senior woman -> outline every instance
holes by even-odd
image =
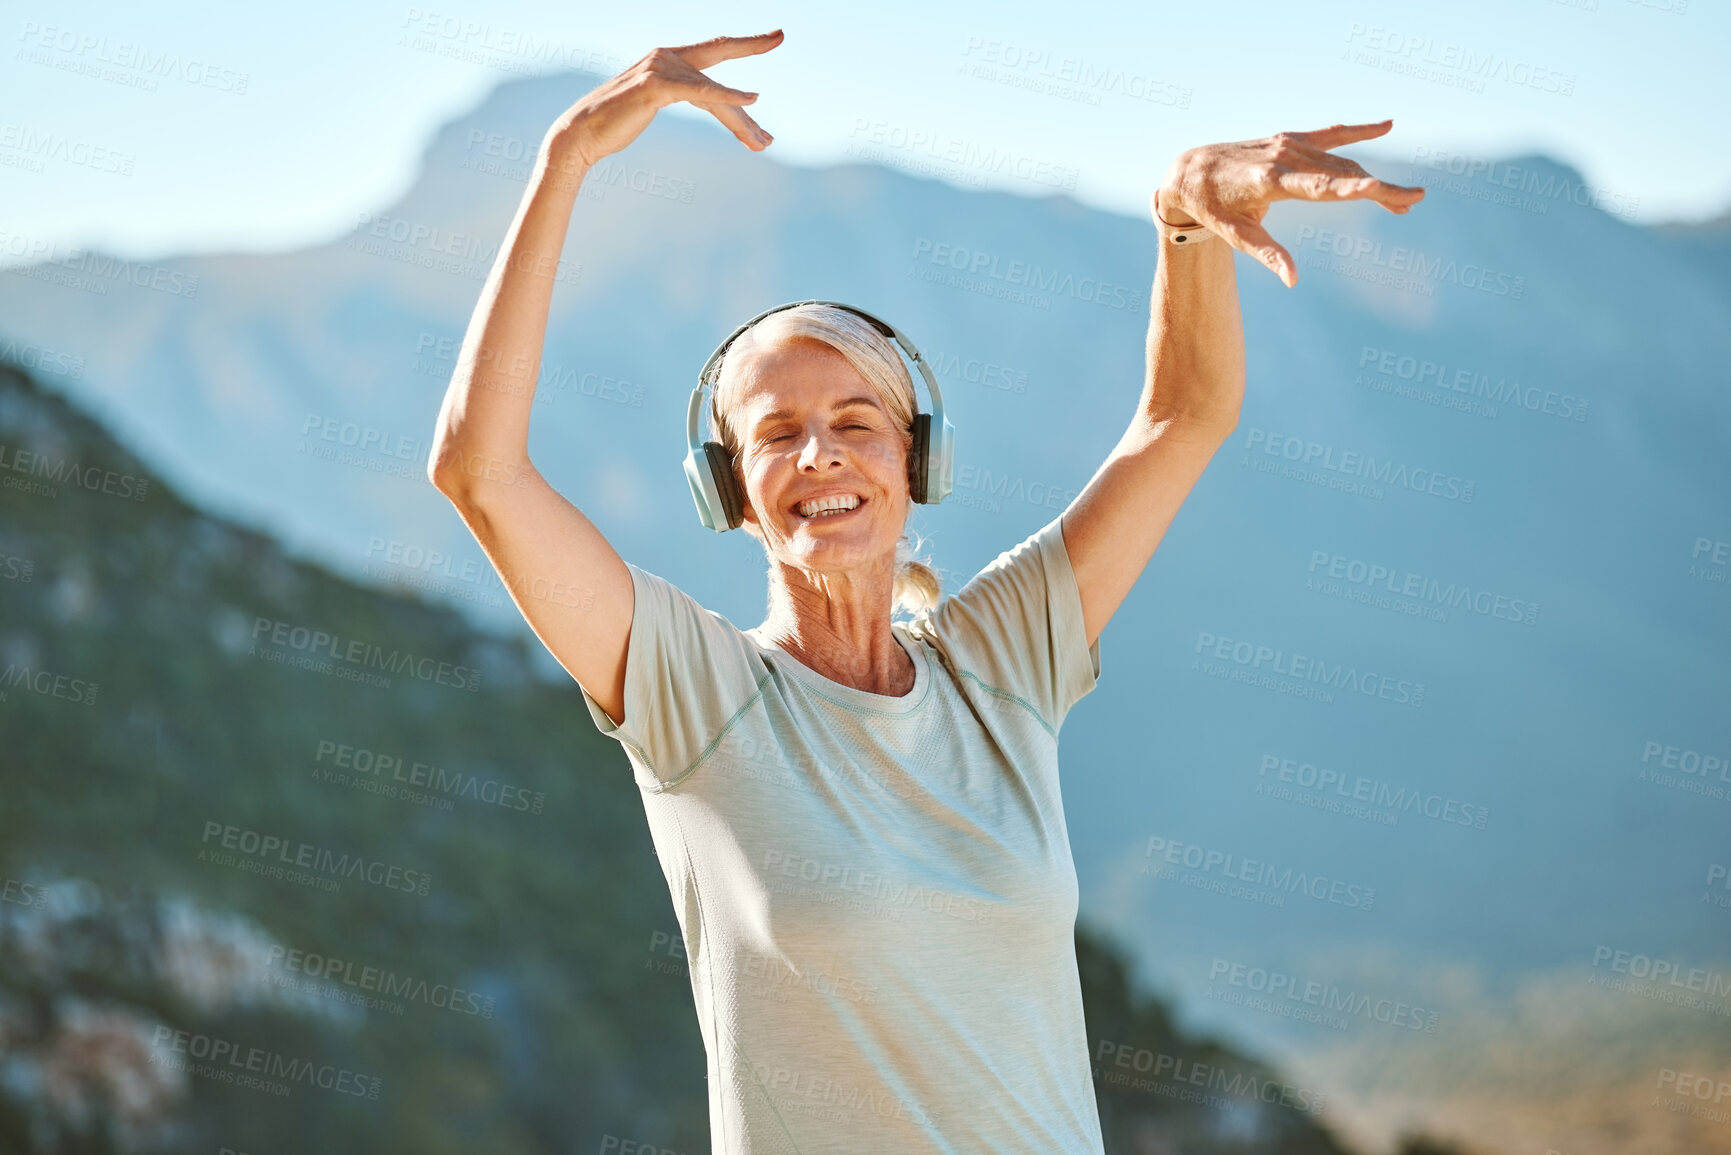
[[[757,95],[716,84],[700,69],[777,46],[781,32],[657,50],[583,97],[553,124],[471,323],[440,417],[429,473],[480,541],[535,633],[578,683],[596,726],[625,746],[684,938],[705,1048],[713,1150],[720,1152],[1101,1152],[1073,937],[1078,891],[1060,798],[1056,737],[1068,709],[1097,684],[1100,633],[1139,576],[1182,502],[1238,421],[1245,369],[1232,249],[1246,251],[1293,285],[1294,262],[1259,224],[1272,200],[1369,198],[1404,213],[1423,191],[1385,184],[1327,149],[1387,132],[1388,122],[1191,149],[1175,160],[1151,203],[1159,236],[1145,382],[1127,431],[1070,507],[941,601],[934,572],[907,556],[902,530],[922,483],[912,446],[917,397],[901,357],[872,320],[846,308],[809,303],[770,314],[724,349],[710,413],[738,485],[741,522],[768,555],[768,613],[762,625],[742,631],[667,581],[623,561],[593,524],[541,478],[526,455],[532,397],[520,386],[540,360],[555,270],[583,174],[634,139],[663,105],[682,100],[708,110],[754,151],[772,140],[743,110]]]

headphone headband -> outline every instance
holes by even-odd
[[[839,302],[824,300],[802,300],[771,307],[737,327],[706,360],[688,404],[685,469],[702,524],[721,532],[741,525],[743,500],[724,449],[718,441],[700,442],[699,425],[704,389],[714,387],[717,367],[737,337],[770,315],[804,305],[822,305],[841,309],[859,316],[902,349],[926,383],[931,402],[930,413],[918,412],[918,399],[915,393],[914,441],[909,456],[910,494],[915,502],[934,505],[951,491],[953,482],[953,427],[945,416],[940,389],[929,366],[913,342],[892,325],[865,310]]]

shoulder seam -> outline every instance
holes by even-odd
[[[740,720],[749,709],[762,697],[765,684],[769,682],[774,673],[768,672],[756,683],[755,692],[729,719],[687,769],[672,780],[661,784],[652,792],[659,794],[680,784],[691,776],[717,747],[722,739]]]
[[[1045,720],[1037,708],[1016,694],[991,685],[970,671],[957,667],[957,672],[975,683],[984,690],[994,695],[1008,699],[1026,709],[1049,735],[1055,739],[1057,738],[1057,730]]]

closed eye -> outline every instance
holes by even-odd
[[[779,435],[769,436],[764,439],[767,443],[775,443],[784,440],[790,439],[793,435],[789,434],[777,434]],[[870,431],[872,427],[861,423],[852,423],[841,427],[845,429],[854,429]]]

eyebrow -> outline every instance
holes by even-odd
[[[858,406],[878,407],[879,403],[875,398],[860,396],[855,396],[837,402],[832,408],[832,412]],[[754,429],[769,421],[783,419],[793,416],[791,411],[783,409],[778,409],[762,415],[753,425]]]

